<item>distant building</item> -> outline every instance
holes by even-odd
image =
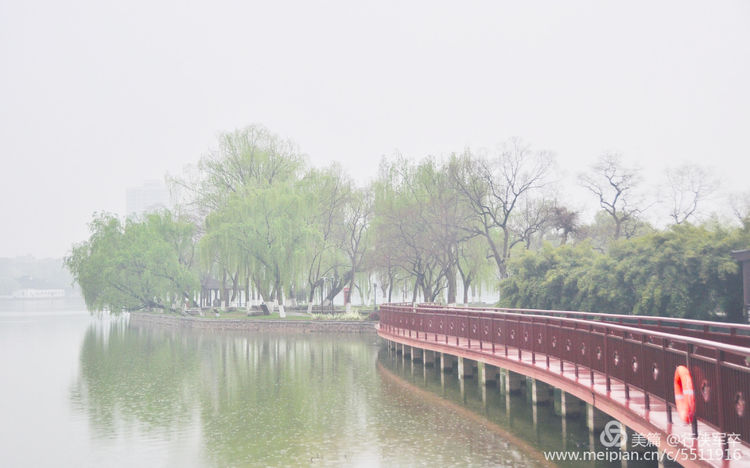
[[[66,296],[64,289],[34,289],[28,288],[15,291],[11,296],[15,299],[41,299],[62,298]]]
[[[141,186],[127,189],[126,194],[126,201],[127,217],[133,216],[168,208],[169,199],[169,195],[168,191],[162,182],[156,181],[148,181]]]

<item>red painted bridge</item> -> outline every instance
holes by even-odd
[[[750,466],[750,325],[643,316],[626,316],[577,312],[517,309],[448,307],[432,304],[386,304],[381,306],[378,334],[384,339],[412,349],[438,353],[479,362],[544,382],[574,396],[616,419],[633,431],[654,436],[657,448],[685,466]],[[675,410],[674,380],[675,368],[685,365],[690,371],[695,389],[696,419],[692,424],[684,423]]]

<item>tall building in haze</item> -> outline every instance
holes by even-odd
[[[159,181],[146,181],[142,186],[130,188],[126,190],[126,205],[127,217],[129,217],[168,208],[169,202],[169,194],[167,189],[163,183]]]

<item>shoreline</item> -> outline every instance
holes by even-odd
[[[235,319],[216,319],[165,314],[157,314],[145,312],[130,312],[129,324],[140,325],[154,325],[169,328],[180,328],[206,330],[261,331],[308,333],[328,333],[377,334],[376,326],[378,322],[372,321],[297,320],[271,320],[255,319],[251,320]]]

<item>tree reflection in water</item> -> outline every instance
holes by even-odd
[[[520,447],[494,429],[473,419],[485,416],[457,413],[395,383],[377,369],[388,358],[378,357],[381,344],[375,336],[291,334],[259,334],[142,328],[119,321],[91,325],[80,347],[80,374],[71,391],[72,405],[88,418],[92,437],[99,440],[116,439],[130,447],[158,446],[162,464],[176,464],[182,451],[191,453],[188,463],[195,466],[418,465],[462,466],[467,465],[529,466],[528,447]]]

